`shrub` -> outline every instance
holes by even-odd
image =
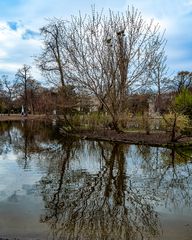
[[[180,94],[175,97],[174,102],[175,107],[176,111],[177,111],[183,114],[188,116],[191,120],[192,118],[192,95],[190,91],[188,89],[184,88],[180,93]]]
[[[164,114],[161,124],[161,126],[164,130],[169,131],[171,131],[173,126],[173,123],[174,121],[176,116],[176,126],[177,131],[181,131],[188,127],[190,123],[189,117],[185,115],[181,114],[177,114],[177,117],[174,113]]]

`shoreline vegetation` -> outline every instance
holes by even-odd
[[[62,135],[71,135],[86,139],[99,140],[158,146],[192,146],[192,129],[191,125],[192,115],[192,72],[180,70],[174,78],[168,76],[167,58],[165,50],[166,40],[158,23],[145,21],[140,12],[135,7],[128,7],[124,13],[120,14],[109,10],[109,15],[92,7],[91,14],[72,16],[69,20],[53,18],[48,20],[46,24],[40,29],[43,47],[41,52],[34,60],[38,68],[47,81],[47,86],[43,85],[32,76],[32,66],[25,64],[17,70],[14,81],[9,80],[7,75],[3,75],[0,80],[1,90],[0,108],[2,113],[22,113],[23,115],[18,114],[0,115],[0,121],[23,121],[28,120],[49,121],[56,126],[58,120]],[[31,115],[34,113],[42,113],[42,115]],[[28,112],[33,113],[25,116]]]
[[[9,114],[11,115],[5,114],[0,114],[0,122],[3,121],[15,121],[26,120],[24,119],[29,120],[39,120],[48,119],[48,118],[45,114],[39,115],[40,114],[36,115],[33,115],[29,114],[26,116],[19,114]]]
[[[192,146],[192,137],[184,136],[175,142],[171,142],[170,132],[160,131],[152,131],[148,134],[142,130],[128,130],[124,132],[117,132],[117,131],[105,128],[88,129],[64,130],[66,129],[61,127],[60,131],[62,135],[66,136],[68,135],[76,137],[83,139],[92,140],[98,140],[116,142],[131,144],[142,145],[146,145],[164,147],[179,147]],[[43,120],[52,121],[55,119],[54,116],[40,115],[32,115],[30,114],[26,116],[22,116],[21,114],[9,114],[11,115],[4,114],[0,114],[0,122],[5,121],[10,121],[37,120],[41,121]]]

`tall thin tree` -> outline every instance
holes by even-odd
[[[18,69],[18,70],[15,76],[18,83],[19,84],[21,85],[21,89],[23,89],[24,106],[24,112],[27,117],[28,111],[28,91],[27,93],[28,87],[28,82],[32,79],[31,72],[31,66],[24,64],[22,68]]]

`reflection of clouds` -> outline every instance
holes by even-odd
[[[98,160],[98,156],[93,152],[88,150],[89,142],[87,141],[83,141],[83,145],[80,152],[79,150],[78,153],[73,157],[73,161],[70,164],[70,169],[72,169],[74,171],[80,169],[84,170],[92,174],[97,173],[100,169],[101,164]]]
[[[43,135],[44,131],[40,132],[38,128],[32,138],[28,137],[35,131],[25,125],[19,130],[10,131],[11,141],[7,152],[5,146],[9,141],[2,141],[1,148],[3,154],[0,158],[0,217],[3,210],[9,222],[10,217],[20,218],[20,225],[31,214],[35,216],[36,222],[41,212],[41,221],[49,224],[54,228],[58,227],[61,235],[74,234],[85,236],[86,234],[93,238],[98,235],[98,239],[135,239],[138,234],[148,237],[143,239],[154,239],[159,233],[159,223],[157,211],[165,214],[167,208],[175,213],[179,206],[178,215],[180,209],[187,206],[187,200],[191,205],[192,164],[174,152],[168,149],[122,144],[114,144],[105,142],[75,141],[69,138],[62,141],[52,140],[49,135]],[[25,159],[22,158],[26,141],[28,141],[27,154],[31,156],[27,161],[27,168],[23,169]],[[39,194],[42,194],[44,203],[40,198]],[[1,138],[7,139],[7,134]],[[185,153],[191,155],[191,150]],[[37,144],[38,148],[34,148]]]
[[[37,159],[38,155],[34,152],[30,153],[31,157],[30,165],[27,169],[23,169],[23,164],[18,165],[19,161],[23,162],[23,145],[24,147],[23,132],[17,128],[13,128],[9,126],[0,137],[1,144],[0,146],[2,154],[0,157],[0,232],[1,236],[5,235],[7,238],[10,233],[10,240],[17,235],[19,238],[23,239],[34,236],[35,239],[42,239],[41,236],[43,232],[46,232],[46,227],[39,224],[39,213],[42,208],[41,199],[36,192],[36,184],[43,175],[43,168],[39,167]],[[1,126],[5,126],[4,122]],[[19,122],[17,126],[20,126]]]
[[[18,202],[18,200],[17,191],[13,191],[15,192],[10,196],[7,198],[8,203],[9,202],[14,202],[12,203]]]
[[[7,191],[4,190],[0,191],[0,200],[6,198],[6,192]]]
[[[156,203],[156,205],[161,212],[171,212],[173,213],[179,210],[183,211],[184,209],[188,209],[191,214],[192,194],[192,165],[190,161],[191,150],[186,152],[185,153],[185,149],[177,149],[155,148],[151,148],[151,155],[149,155],[145,148],[141,149],[138,146],[138,152],[143,158],[142,162],[139,163],[142,168],[142,173],[140,176],[136,173],[135,177],[141,190],[148,191],[149,193],[154,195],[156,199],[160,199]],[[142,176],[142,184],[140,182]]]
[[[9,165],[10,162],[14,162],[16,161],[17,157],[14,152],[12,148],[11,147],[11,146],[8,147],[9,149],[8,153],[5,153],[5,151],[7,148],[5,145],[4,152],[4,154],[3,152],[0,156],[0,162],[2,161],[6,161],[6,166]]]
[[[11,151],[6,154],[4,152],[4,154],[0,156],[0,200],[2,201],[14,194],[16,192],[20,195],[26,195],[33,194],[35,190],[35,183],[39,181],[42,175],[42,174],[39,170],[37,173],[37,169],[34,162],[31,166],[30,171],[25,171],[19,167],[16,161],[18,157],[19,153],[16,153],[12,151]]]
[[[22,189],[26,192],[26,196],[27,195],[35,194],[37,191],[36,185],[23,184],[25,185],[22,186]]]

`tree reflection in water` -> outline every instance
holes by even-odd
[[[22,169],[30,169],[31,165],[37,167],[43,174],[41,181],[36,185],[43,200],[44,208],[40,218],[42,223],[46,223],[50,232],[50,239],[87,239],[107,239],[117,239],[121,240],[138,239],[162,239],[161,228],[158,215],[155,211],[156,207],[164,206],[164,208],[173,210],[192,207],[192,197],[191,186],[192,178],[191,149],[176,149],[157,148],[145,146],[139,146],[120,144],[114,144],[107,142],[82,141],[68,137],[61,137],[50,126],[46,127],[46,124],[28,121],[20,123],[4,123],[0,124],[0,134],[1,136],[0,153],[5,153],[11,149],[16,152],[17,162]],[[93,170],[86,166],[81,166],[81,163],[85,164],[93,164]]]
[[[160,229],[157,215],[154,210],[149,201],[147,201],[143,192],[141,193],[130,184],[129,179],[126,175],[125,146],[117,144],[110,144],[98,142],[97,147],[100,151],[100,157],[102,165],[100,171],[93,175],[86,171],[74,170],[69,172],[66,166],[71,159],[72,144],[66,142],[64,154],[57,167],[57,171],[51,172],[41,180],[41,190],[45,204],[45,212],[41,217],[41,221],[49,224],[51,229],[53,238],[56,239],[142,239],[153,239],[159,236]]]
[[[147,176],[145,183],[146,188],[153,189],[153,194],[159,198],[166,208],[171,209],[177,209],[192,208],[192,194],[191,190],[192,176],[192,166],[191,162],[192,158],[192,154],[191,149],[181,148],[174,148],[170,149],[164,148],[152,148],[150,149],[146,146],[138,146],[137,154],[141,156],[142,160],[140,164],[143,172],[145,176]],[[157,205],[159,204],[157,201]]]

